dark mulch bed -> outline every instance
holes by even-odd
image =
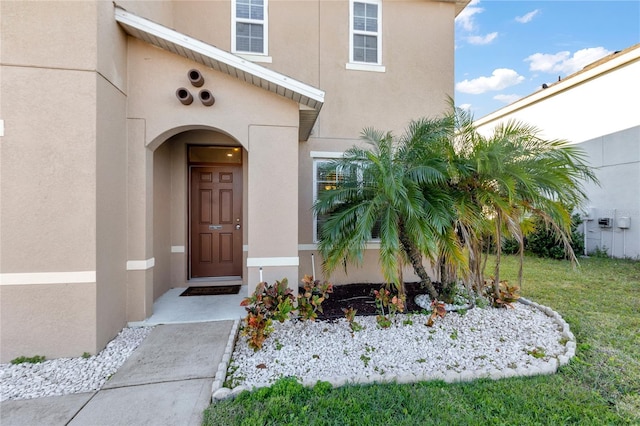
[[[373,290],[379,290],[383,285],[379,283],[374,284],[359,283],[355,284],[334,285],[333,292],[329,294],[329,298],[322,303],[323,313],[318,314],[318,320],[330,320],[344,317],[345,315],[342,309],[347,309],[352,308],[357,309],[357,316],[373,315],[377,314]],[[416,295],[426,293],[426,290],[421,290],[419,282],[413,283],[405,283],[406,299],[405,305],[406,307],[405,312],[419,312],[423,309],[417,305],[414,300]],[[304,290],[300,288],[300,293]]]

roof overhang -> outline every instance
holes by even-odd
[[[307,141],[324,102],[324,91],[249,61],[169,28],[136,15],[116,6],[115,11],[115,18],[128,35],[201,64],[288,99],[295,101],[299,104],[299,140]]]
[[[455,5],[455,16],[457,17],[462,11],[471,1],[472,0],[435,0],[438,1],[450,3],[454,3]]]

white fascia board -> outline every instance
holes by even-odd
[[[544,99],[565,91],[582,83],[597,77],[610,71],[640,59],[640,47],[614,57],[608,61],[583,72],[578,73],[552,85],[546,89],[542,89],[511,104],[485,116],[475,121],[474,126],[479,127],[498,120],[514,112],[536,103]]]
[[[325,92],[321,90],[246,60],[218,48],[156,23],[128,12],[116,6],[115,15],[116,21],[180,46],[185,49],[195,52],[243,72],[247,73],[304,96],[323,104]]]

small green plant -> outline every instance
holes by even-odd
[[[314,280],[313,276],[305,275],[302,280],[303,286],[303,291],[298,296],[298,310],[300,318],[304,320],[310,320],[314,321],[317,317],[318,312],[323,313],[322,304],[325,300],[329,298],[329,294],[333,292],[333,284],[326,282],[322,283],[318,280]]]
[[[391,320],[388,316],[378,315],[377,314],[376,319],[378,326],[384,329],[384,328],[388,328],[392,325],[392,321]]]
[[[513,308],[512,303],[516,302],[520,297],[519,293],[520,287],[515,284],[511,285],[505,280],[499,282],[499,291],[500,297],[494,301],[497,307],[508,307]]]
[[[89,352],[85,352],[82,354],[82,358],[87,359],[91,357],[91,354]]]
[[[363,326],[354,320],[357,312],[357,310],[350,307],[349,309],[345,309],[345,308],[342,309],[345,314],[345,317],[348,322],[350,327],[353,332],[357,332],[363,330],[364,328]]]
[[[357,310],[352,307],[348,308],[350,309],[342,308],[343,313],[344,312],[346,320],[350,323],[351,323],[354,321],[357,311]]]
[[[425,363],[426,361],[426,359],[424,358],[419,358],[421,359],[417,359],[416,362],[421,363]]]
[[[265,282],[259,283],[251,296],[244,299],[241,303],[249,313],[257,314],[260,313],[269,319],[273,318],[280,322],[283,322],[290,317],[290,313],[295,309],[294,304],[295,299],[292,291],[288,286],[288,281],[286,277],[280,281],[276,281],[272,286]]]
[[[30,357],[20,356],[10,361],[10,363],[15,365],[19,364],[28,363],[32,364],[44,362],[46,358],[45,357],[45,356],[36,355],[32,357]]]
[[[255,351],[261,349],[263,344],[266,339],[273,331],[272,321],[271,318],[267,318],[261,313],[255,314],[250,311],[245,319],[245,322],[241,330],[241,336],[248,336],[248,345]]]
[[[233,363],[230,363],[227,371],[227,375],[225,381],[223,382],[223,386],[231,389],[243,383],[246,377],[239,375],[235,375],[236,371],[238,370],[239,366]]]
[[[382,328],[387,328],[391,326],[393,318],[397,312],[404,312],[404,296],[392,294],[387,288],[383,287],[379,290],[374,290],[373,293],[375,298],[375,302],[379,315],[376,316],[377,323]]]
[[[535,348],[527,351],[527,353],[537,359],[540,359],[545,357],[546,355],[544,348],[538,347]]]
[[[248,344],[252,349],[257,350],[261,348],[266,338],[273,332],[272,319],[282,322],[289,318],[290,314],[294,308],[294,297],[290,288],[288,288],[288,281],[285,277],[282,281],[277,281],[272,285],[262,282],[258,284],[253,294],[242,301],[240,306],[244,306],[248,313],[243,325],[241,332],[242,336],[248,336]]]
[[[458,338],[458,330],[456,329],[455,328],[451,334],[450,333],[450,338],[453,340],[457,340]]]
[[[590,257],[601,258],[609,258],[608,249],[607,247],[603,245],[602,247],[598,246],[595,249],[588,253]]]
[[[484,297],[476,297],[475,302],[475,306],[481,309],[488,307],[489,303],[487,299]]]
[[[520,287],[515,284],[511,285],[508,281],[504,280],[500,281],[499,286],[499,297],[496,298],[493,289],[493,280],[492,276],[489,280],[485,280],[485,293],[490,300],[491,300],[494,307],[503,308],[514,308],[513,303],[517,301],[520,297],[519,293]]]
[[[368,367],[369,361],[372,359],[368,356],[363,354],[360,357],[360,358],[363,362],[365,367]]]

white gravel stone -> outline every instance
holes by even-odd
[[[99,390],[109,377],[113,375],[151,331],[152,327],[124,328],[99,354],[86,358],[62,358],[50,360],[40,363],[0,364],[0,401],[10,400],[27,399],[49,396],[62,395]]]
[[[436,321],[433,327],[425,326],[428,316],[420,314],[397,315],[389,329],[379,329],[375,317],[357,317],[357,321],[365,330],[353,333],[344,318],[331,323],[290,321],[275,324],[273,333],[265,342],[261,350],[255,351],[249,347],[244,336],[238,339],[229,367],[233,374],[233,378],[249,388],[267,386],[282,377],[293,376],[303,383],[321,376],[334,383],[343,379],[351,383],[369,383],[373,381],[388,381],[390,376],[395,376],[398,382],[443,379],[448,382],[466,380],[490,376],[495,378],[553,372],[557,368],[559,355],[566,356],[567,347],[561,343],[568,333],[552,316],[531,305],[516,303],[513,309],[473,308],[463,315],[453,312]],[[544,353],[543,357],[535,358],[533,353]],[[402,323],[410,317],[412,325]],[[255,368],[262,363],[266,368]]]

